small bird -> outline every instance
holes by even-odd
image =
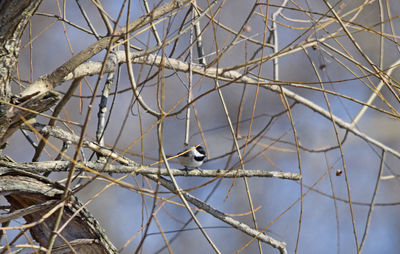
[[[198,169],[204,162],[206,158],[206,154],[204,148],[201,146],[199,146],[194,149],[185,153],[178,157],[178,160],[181,165],[184,166],[184,170],[188,171],[190,169]],[[186,149],[188,150],[193,148],[195,147],[190,147],[192,148]],[[185,150],[180,153],[187,151]]]

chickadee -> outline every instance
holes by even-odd
[[[204,162],[206,158],[206,154],[205,151],[202,146],[198,146],[198,147],[178,157],[178,160],[181,165],[184,166],[184,170],[188,171],[189,167],[191,169],[197,168],[198,169]],[[193,148],[192,146],[190,149]]]

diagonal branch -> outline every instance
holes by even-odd
[[[51,73],[40,78],[21,93],[21,97],[28,96],[37,92],[43,93],[54,88],[56,86],[63,82],[64,77],[74,70],[81,64],[85,62],[95,55],[106,48],[111,44],[113,44],[124,37],[126,32],[131,33],[149,24],[153,21],[172,11],[181,7],[191,1],[188,0],[173,0],[155,9],[150,13],[143,16],[130,23],[127,27],[122,27],[113,34],[105,37],[75,55],[70,59]]]
[[[339,127],[349,131],[367,142],[372,144],[392,154],[398,158],[400,158],[400,153],[366,134],[360,131],[354,126],[335,115],[330,116],[330,112],[308,99],[282,86],[282,91],[287,97],[292,99],[295,101],[300,103],[330,120],[333,120]],[[193,64],[192,71],[197,74],[211,78],[230,82],[251,84],[255,85],[258,83],[264,88],[277,93],[281,93],[281,86],[267,81],[263,82],[259,82],[252,78],[237,71],[231,70],[228,71],[223,68],[205,68],[204,66]],[[154,65],[178,71],[187,72],[189,69],[189,65],[185,62],[180,61],[173,58],[169,58],[162,60],[162,57],[152,54],[145,57],[137,57],[136,59],[134,54],[132,54],[132,63]],[[82,65],[69,75],[66,77],[69,79],[76,78],[82,75],[93,75],[98,74],[99,70],[97,67],[98,63],[97,63],[88,71],[89,65],[88,63]],[[122,51],[117,52],[120,62],[126,62],[125,53]],[[196,99],[191,102],[196,102]],[[86,70],[85,74],[83,70]]]
[[[230,217],[218,210],[203,202],[194,196],[188,193],[182,193],[185,199],[197,207],[205,211],[216,218],[222,221],[243,232],[248,235],[268,244],[275,248],[277,248],[282,254],[287,253],[286,247],[286,243],[276,240],[262,232],[260,232],[250,227],[246,224],[240,222]],[[173,192],[177,192],[172,182],[161,177],[157,177],[156,175],[148,175],[149,178],[156,182],[158,182],[164,187]]]

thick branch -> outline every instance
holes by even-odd
[[[74,144],[78,144],[79,140],[79,136],[73,134],[64,130],[59,127],[55,126],[46,126],[38,123],[34,123],[33,127],[37,131],[43,136],[51,136],[61,140],[65,142],[68,141]],[[106,157],[109,157],[114,160],[122,164],[127,165],[139,165],[132,161],[117,154],[106,148],[100,146],[94,142],[84,140],[82,146],[90,149]],[[25,129],[32,131],[31,128],[33,126],[24,126]]]
[[[54,223],[56,209],[50,209],[55,206],[45,209],[38,209],[54,202],[61,203],[64,201],[59,199],[64,191],[62,186],[47,179],[41,176],[19,172],[18,175],[12,174],[2,174],[0,177],[0,194],[5,196],[7,200],[16,211],[9,216],[23,215],[28,224],[19,227],[29,229],[34,239],[43,246],[46,246]],[[117,253],[116,249],[108,239],[100,225],[95,219],[80,203],[74,196],[71,196],[64,205],[64,210],[62,222],[65,223],[69,220],[68,224],[61,233],[62,237],[69,242],[75,243],[78,242],[81,244],[74,246],[75,253]],[[67,246],[62,238],[57,238],[55,245],[56,248],[60,248],[60,252],[55,249],[53,253],[65,253]],[[7,230],[7,228],[2,229]]]
[[[238,172],[235,170],[223,170],[219,169],[215,170],[194,170],[188,171],[177,169],[171,169],[172,174],[175,176],[202,177],[222,177],[226,178],[245,177],[267,177],[285,179],[298,181],[301,177],[299,174],[293,173],[273,171],[267,171],[262,169],[256,170],[239,170]],[[71,166],[73,162],[65,161],[49,161],[39,162],[19,163],[0,160],[0,174],[13,171],[13,170],[18,169],[34,173],[67,172]],[[86,167],[102,173],[136,173],[144,175],[155,174],[159,174],[165,176],[169,175],[166,169],[161,169],[141,166],[139,165],[126,166],[122,165],[106,165],[102,163],[94,162],[81,162],[75,166],[77,169],[84,170]]]

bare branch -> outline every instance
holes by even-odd
[[[113,34],[103,38],[75,55],[70,59],[50,74],[39,79],[21,93],[21,97],[23,97],[38,93],[42,94],[52,89],[63,81],[64,77],[74,70],[78,66],[108,47],[110,43],[113,44],[120,39],[124,37],[126,32],[130,33],[148,24],[166,14],[190,2],[189,0],[174,0],[155,9],[149,14],[141,17],[132,22],[126,27],[121,28]]]
[[[284,179],[298,181],[301,177],[299,174],[286,172],[272,171],[268,171],[261,169],[232,170],[212,169],[202,169],[200,170],[196,169],[189,171],[178,169],[171,169],[171,173],[175,176],[200,177],[221,177],[226,178],[245,177],[264,177]],[[67,172],[73,162],[68,161],[54,161],[32,162],[23,163],[9,162],[4,160],[0,160],[0,173],[12,172],[14,169],[18,169],[34,173],[61,172]],[[168,176],[168,173],[166,169],[162,169],[137,165],[131,165],[127,166],[121,165],[115,165],[96,162],[79,162],[76,167],[81,170],[88,168],[95,170],[101,173],[122,173],[127,174],[134,173],[144,175],[155,174],[159,174],[164,176]]]
[[[182,193],[186,200],[193,204],[199,208],[204,210],[208,213],[222,221],[243,232],[248,235],[268,244],[277,249],[283,254],[287,253],[286,247],[286,243],[278,241],[269,236],[264,233],[251,228],[251,227],[232,218],[219,211],[190,194],[188,193]],[[161,177],[160,178],[154,175],[147,176],[154,181],[161,183],[161,185],[173,192],[177,192],[172,182]]]

